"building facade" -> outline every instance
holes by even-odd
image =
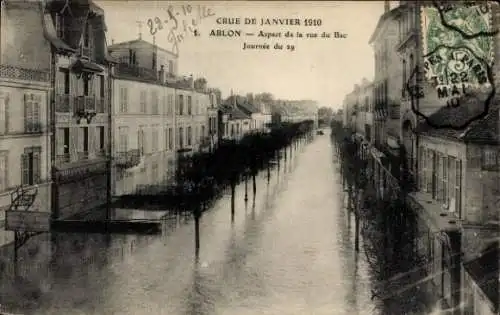
[[[54,183],[52,187],[54,218],[66,218],[99,207],[110,201],[110,113],[109,106],[110,90],[109,71],[113,60],[108,56],[105,35],[106,30],[103,10],[91,1],[75,2],[53,1],[47,3],[44,19],[45,38],[51,43],[53,51],[52,65],[53,69],[52,74],[53,92],[50,99],[53,103],[54,137],[52,156],[53,168],[52,172]]]
[[[36,211],[51,212],[51,141],[50,96],[51,82],[50,77],[51,49],[50,45],[43,36],[43,26],[41,20],[43,13],[43,5],[37,2],[2,1],[0,9],[0,28],[2,33],[0,39],[0,246],[14,241],[14,232],[4,230],[5,212],[11,206],[11,194],[16,188],[21,186],[25,189],[36,189],[37,193],[34,202],[27,210]],[[20,29],[19,20],[25,21]]]

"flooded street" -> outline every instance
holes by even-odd
[[[31,257],[29,266],[20,261],[17,279],[9,275],[12,267],[6,267],[2,279],[2,304],[7,310],[31,314],[166,314],[171,315],[186,314],[274,314],[378,314],[377,300],[370,300],[371,276],[363,254],[354,252],[354,223],[348,224],[346,212],[342,205],[343,194],[340,179],[330,145],[329,136],[319,136],[311,143],[296,151],[279,170],[273,169],[269,185],[264,171],[257,179],[257,195],[253,203],[250,181],[248,206],[244,201],[245,184],[240,184],[236,190],[236,208],[234,222],[231,222],[230,195],[216,202],[214,207],[201,218],[201,245],[199,261],[194,258],[194,222],[167,222],[162,236],[60,234],[56,235],[40,235],[30,239],[23,249]],[[55,254],[64,250],[64,256]]]

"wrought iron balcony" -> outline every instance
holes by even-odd
[[[72,104],[72,98],[67,94],[57,94],[56,96],[55,111],[61,113],[67,113],[71,112]]]
[[[0,77],[30,81],[49,82],[49,71],[37,70],[29,69],[18,67],[7,65],[0,65]]]
[[[141,155],[139,149],[133,149],[125,152],[117,152],[116,155],[115,159],[115,163],[118,167],[125,168],[130,168],[136,166],[140,163],[140,159]]]
[[[84,112],[89,112],[96,111],[96,97],[94,96],[76,96],[75,99],[75,113]]]
[[[70,162],[70,154],[68,153],[67,153],[60,155],[56,155],[56,166],[60,166],[62,165]]]
[[[155,70],[151,69],[128,64],[126,63],[119,63],[115,68],[115,72],[117,75],[126,76],[145,79],[154,81],[158,80],[158,76]]]

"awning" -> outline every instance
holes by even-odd
[[[76,60],[71,66],[71,69],[75,69],[73,70],[77,72],[83,71],[88,72],[103,72],[104,68],[101,66],[95,63],[88,61],[83,60],[81,59]]]

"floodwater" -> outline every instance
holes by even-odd
[[[236,205],[234,223],[231,219],[230,196],[223,197],[201,219],[201,245],[199,259],[195,259],[194,223],[190,220],[185,222],[173,219],[165,223],[163,234],[154,236],[112,235],[58,233],[40,235],[31,239],[22,248],[16,270],[12,263],[4,262],[0,293],[0,302],[7,311],[25,314],[106,314],[224,315],[269,314],[275,315],[320,314],[388,314],[376,299],[370,299],[373,278],[362,253],[356,254],[354,250],[354,224],[350,223],[343,202],[343,193],[336,164],[332,157],[329,136],[317,136],[314,141],[300,148],[277,169],[272,170],[270,184],[265,171],[257,177],[257,194],[253,202],[251,181],[248,185],[249,203],[244,202],[245,184],[240,184],[236,190]]]

